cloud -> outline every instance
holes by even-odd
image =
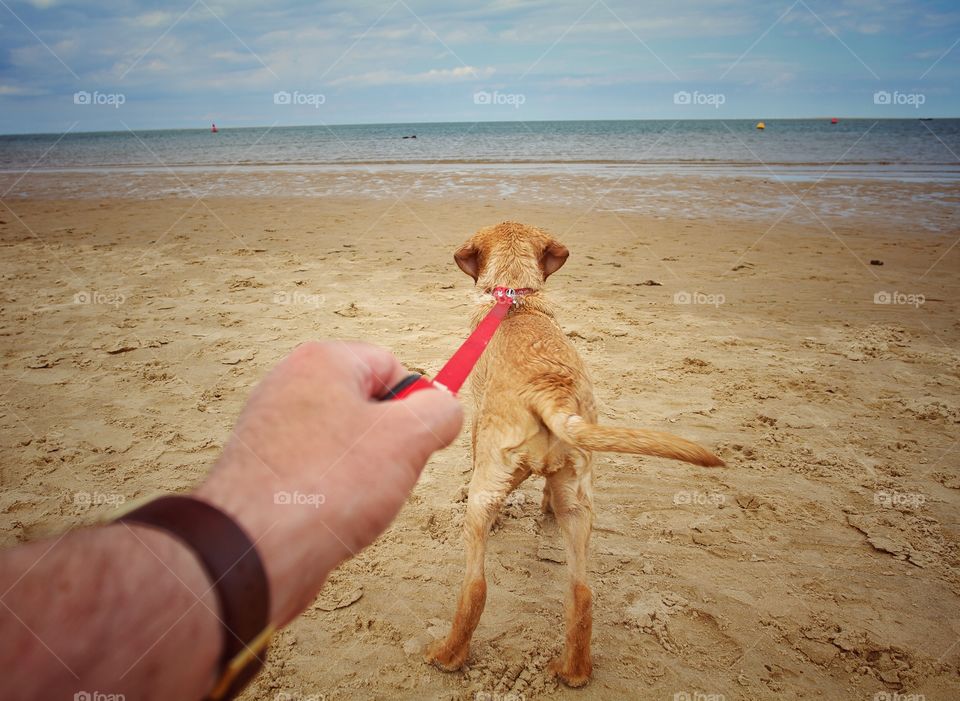
[[[393,119],[472,119],[462,102],[466,86],[521,90],[530,97],[524,117],[559,118],[647,115],[639,106],[671,85],[725,91],[740,109],[782,104],[784,113],[840,113],[843,100],[852,101],[848,111],[860,113],[865,69],[802,3],[777,22],[793,0],[778,5],[744,0],[675,0],[658,6],[621,0],[495,0],[480,5],[473,0],[421,0],[417,3],[359,3],[349,0],[308,3],[303,0],[207,0],[192,7],[189,0],[179,7],[150,0],[109,0],[100,4],[73,0],[6,0],[37,33],[33,36],[0,8],[0,131],[64,127],[63,100],[79,88],[123,91],[129,97],[124,117],[130,125],[191,125],[199,116],[220,112],[257,125],[275,120],[269,96],[280,89],[330,93],[322,119],[341,122]],[[884,81],[913,80],[939,58],[936,69],[924,78],[925,92],[944,96],[935,103],[944,116],[960,110],[960,94],[955,87],[960,45],[950,50],[960,32],[960,11],[948,2],[916,3],[911,0],[836,0],[826,3],[806,2]],[[116,127],[113,113],[83,109],[81,129]]]
[[[0,96],[35,96],[45,94],[45,91],[33,88],[12,85],[0,84]]]
[[[173,24],[177,17],[172,13],[164,11],[153,11],[136,16],[130,19],[130,23],[137,27],[150,28],[155,28],[159,27],[166,28]]]
[[[528,25],[512,26],[499,32],[497,37],[506,42],[524,43],[559,40],[566,45],[575,41],[600,37],[617,37],[625,41],[636,41],[638,37],[646,42],[667,37],[714,37],[735,35],[750,31],[754,21],[749,17],[707,15],[700,13],[690,15],[676,14],[658,17],[648,16],[637,19],[618,14],[605,13],[599,4],[596,9],[574,25],[575,17],[567,24],[554,22],[546,23],[532,22]]]
[[[362,38],[367,39],[403,40],[414,37],[421,38],[432,38],[432,35],[424,29],[422,25],[413,24],[407,27],[399,27],[389,28],[385,27],[372,29],[365,32],[356,34],[354,38],[358,39]]]
[[[257,60],[248,52],[244,52],[233,50],[220,50],[210,54],[211,57],[215,59],[233,63],[244,63]]]
[[[409,74],[394,70],[383,70],[345,76],[329,82],[331,85],[338,86],[344,85],[363,86],[406,84],[444,83],[468,80],[481,80],[490,78],[495,72],[495,68],[491,67],[477,68],[470,66],[463,66],[450,69],[433,69],[423,72]]]
[[[547,87],[572,88],[583,88],[602,87],[614,85],[645,82],[636,76],[630,76],[606,74],[597,74],[593,75],[565,76],[558,78],[544,81],[543,85]]]
[[[688,58],[697,60],[722,61],[732,62],[741,57],[741,54],[730,52],[702,52],[704,53],[691,54]]]

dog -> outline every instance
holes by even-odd
[[[551,661],[549,671],[570,687],[584,686],[591,676],[592,593],[586,578],[587,550],[593,522],[592,453],[599,450],[665,457],[704,466],[722,466],[723,461],[699,445],[663,432],[598,425],[593,389],[580,357],[555,319],[553,309],[543,291],[545,281],[567,261],[569,250],[541,229],[510,221],[479,230],[454,255],[455,263],[487,294],[499,287],[516,290],[515,301],[474,371],[471,381],[475,402],[472,429],[473,469],[464,526],[466,569],[450,633],[426,648],[425,660],[448,672],[460,669],[467,659],[470,641],[484,608],[487,590],[484,569],[486,541],[494,519],[510,492],[532,474],[546,477],[541,510],[553,513],[564,535],[570,589],[565,604],[565,642],[562,656]],[[474,328],[493,304],[485,303],[476,311]]]

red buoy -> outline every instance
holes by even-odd
[[[218,131],[218,129],[215,123],[213,123],[211,127],[211,132],[213,133],[217,133]]]
[[[835,117],[834,116],[831,120],[831,124],[837,124],[839,121],[839,119]]]

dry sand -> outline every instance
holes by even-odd
[[[589,570],[595,590],[594,679],[586,689],[570,691],[546,677],[543,667],[561,645],[565,573],[559,535],[553,521],[539,515],[539,482],[524,483],[496,524],[488,555],[490,594],[465,673],[445,674],[420,662],[422,646],[447,630],[461,573],[460,527],[470,464],[468,435],[433,458],[406,509],[379,542],[333,575],[317,603],[275,640],[269,666],[244,699],[693,699],[697,693],[739,698],[873,699],[876,693],[923,694],[926,700],[960,698],[960,592],[958,430],[959,250],[956,217],[937,234],[855,217],[807,223],[686,218],[681,207],[668,219],[488,199],[380,200],[340,199],[10,200],[0,211],[2,380],[0,403],[0,544],[9,546],[96,520],[124,499],[191,487],[203,477],[255,381],[299,341],[319,337],[358,338],[389,346],[409,365],[434,372],[465,335],[473,288],[451,262],[451,252],[473,229],[507,218],[545,226],[572,249],[570,261],[547,285],[561,308],[560,321],[586,359],[606,422],[670,430],[716,448],[729,467],[713,471],[652,459],[606,454],[597,458],[596,524]],[[923,304],[874,304],[877,292],[907,295],[925,295]]]

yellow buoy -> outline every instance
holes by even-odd
[[[761,121],[756,124],[756,129],[762,130],[765,129],[765,125],[764,122]]]

